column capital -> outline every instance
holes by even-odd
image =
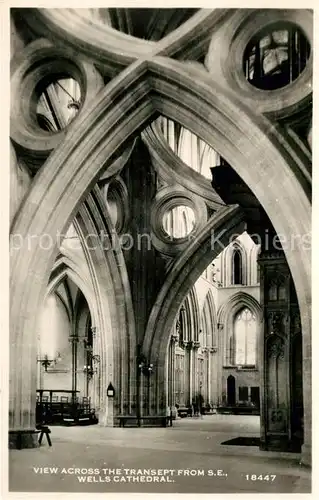
[[[179,335],[177,333],[173,333],[171,336],[171,342],[174,344],[178,343],[179,339]]]
[[[192,350],[194,346],[194,341],[187,341],[183,343],[187,345],[184,346],[188,349],[186,350]]]
[[[80,339],[79,338],[77,335],[71,335],[68,337],[68,341],[72,343],[78,343]]]

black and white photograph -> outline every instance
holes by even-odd
[[[268,7],[191,6],[129,2],[129,6],[77,4],[54,6],[37,5],[8,6],[8,85],[9,157],[9,294],[7,424],[8,428],[2,445],[8,458],[8,494],[77,494],[167,494],[280,494],[312,494],[312,387],[311,383],[312,271],[312,166],[314,11],[300,2],[298,8],[279,2]]]

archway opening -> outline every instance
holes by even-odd
[[[259,336],[260,332],[257,324],[260,319],[260,310],[259,299],[260,287],[257,281],[257,263],[258,247],[246,232],[235,239],[247,256],[245,263],[245,272],[247,276],[247,285],[241,285],[240,291],[229,278],[233,268],[233,245],[232,241],[208,266],[190,289],[177,314],[168,350],[168,402],[180,418],[201,415],[209,420],[209,415],[218,414],[224,417],[216,417],[216,426],[221,418],[229,418],[229,424],[237,432],[241,427],[243,418],[251,433],[258,435],[260,431],[260,367],[257,361]],[[227,318],[218,319],[217,306],[227,309]],[[229,381],[234,381],[230,394]],[[177,425],[186,425],[184,421],[177,421]]]
[[[45,424],[66,425],[72,423],[76,425],[98,423],[98,418],[94,411],[100,395],[99,355],[96,354],[95,333],[92,324],[90,309],[84,295],[71,278],[65,275],[49,291],[43,305],[39,320],[37,373],[36,424],[41,425]]]
[[[60,223],[60,220],[58,216],[57,216],[55,220],[57,225]],[[91,178],[91,181],[89,179],[88,182],[89,182],[93,181],[92,180]],[[62,194],[60,199],[61,201],[62,199]],[[73,198],[74,204],[74,205],[76,204]],[[44,268],[44,264],[42,264],[43,266]],[[62,215],[61,218],[62,220]],[[50,160],[49,161],[50,163]],[[18,269],[18,266],[17,267]]]

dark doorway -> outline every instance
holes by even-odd
[[[236,401],[236,385],[234,376],[230,375],[227,379],[227,403],[230,407],[231,406],[235,405]]]
[[[251,387],[251,401],[258,409],[260,406],[260,389],[257,385],[257,387]]]

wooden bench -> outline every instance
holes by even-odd
[[[127,422],[130,421],[132,422],[135,421],[137,426],[142,426],[142,422],[145,421],[158,421],[160,422],[162,427],[172,426],[172,416],[157,416],[149,415],[138,417],[135,415],[121,415],[116,418],[118,418],[120,423],[120,427],[124,427]]]

